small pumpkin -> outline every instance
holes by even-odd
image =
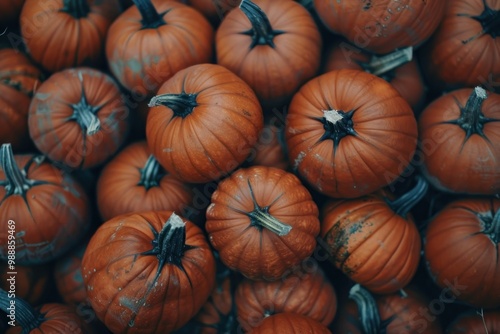
[[[13,265],[15,268],[15,279],[13,280],[10,273],[11,273],[13,268],[9,266],[8,262],[0,262],[0,288],[9,291],[12,284],[15,288],[15,292],[16,296],[27,301],[29,303],[33,305],[37,305],[45,295],[46,291],[47,291],[50,274],[50,267],[46,265],[29,266]]]
[[[384,80],[372,74],[360,71],[343,69],[328,72],[313,79],[304,85],[293,97],[286,119],[286,140],[291,166],[308,184],[321,193],[334,198],[354,198],[369,194],[396,180],[409,164],[413,157],[417,143],[417,123],[411,107],[391,85]]]
[[[309,192],[295,175],[274,167],[254,166],[244,169],[239,169],[219,183],[211,198],[211,202],[206,212],[206,222],[205,227],[212,245],[219,253],[222,262],[231,269],[238,271],[248,278],[258,280],[278,280],[289,270],[311,255],[316,246],[316,238],[319,232],[318,209]]]
[[[220,65],[210,64],[198,64],[178,72],[161,86],[157,95],[152,98],[150,103],[151,107],[146,124],[146,136],[149,148],[158,161],[170,174],[184,182],[203,183],[223,177],[233,171],[246,159],[256,142],[263,127],[263,116],[261,107],[255,94],[249,86],[236,75]]]
[[[109,220],[99,227],[89,242],[82,261],[82,272],[89,302],[98,317],[112,333],[140,332],[147,333],[169,333],[183,326],[199,311],[210,295],[215,285],[215,260],[209,245],[201,229],[170,211],[151,211],[149,212],[125,214]]]
[[[494,308],[500,306],[500,265],[497,260],[500,256],[500,200],[485,198],[481,199],[462,199],[451,202],[434,217],[429,224],[425,236],[425,258],[430,275],[441,288],[446,289],[457,299],[464,301],[474,306],[482,308]]]
[[[108,29],[112,22],[118,15],[120,11],[119,0],[96,1],[92,0],[26,0],[20,16],[21,34],[31,57],[47,71],[53,73],[67,68],[83,66],[100,66],[104,58],[104,43]]]
[[[123,86],[139,95],[150,95],[155,94],[161,85],[179,71],[192,65],[211,62],[213,54],[214,29],[205,17],[195,9],[179,2],[155,0],[134,0],[135,5],[130,7],[125,11],[114,21],[109,30],[106,41],[106,56],[112,73]]]
[[[265,318],[259,326],[253,329],[250,333],[253,334],[265,334],[269,333],[282,334],[300,334],[304,333],[315,334],[331,334],[327,327],[309,317],[291,313],[282,313],[274,315]]]
[[[13,156],[11,144],[2,144],[0,151],[0,210],[0,258],[5,261],[9,260],[9,255],[12,255],[12,245],[15,245],[15,265],[33,265],[45,263],[53,260],[65,252],[81,238],[90,227],[89,205],[87,196],[82,188],[71,176],[45,161],[40,156],[26,155]],[[43,227],[43,233],[39,232]]]
[[[30,106],[28,121],[30,135],[37,148],[52,160],[72,169],[84,169],[94,167],[104,162],[115,153],[125,140],[128,129],[128,108],[124,102],[119,88],[112,78],[106,74],[97,70],[89,68],[72,68],[53,74],[37,89]]]
[[[465,312],[457,316],[447,327],[446,334],[473,334],[496,333],[500,332],[500,311],[473,311]]]
[[[422,169],[430,182],[438,189],[450,192],[489,195],[500,193],[500,95],[488,92],[479,86],[474,89],[468,88],[458,90],[439,97],[427,106],[419,118],[419,133],[423,162]]]

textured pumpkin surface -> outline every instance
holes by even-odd
[[[477,312],[470,312],[464,313],[458,316],[448,327],[446,333],[449,334],[473,334],[496,333],[500,332],[500,311],[484,311],[482,315]]]
[[[283,313],[274,315],[268,317],[262,321],[261,325],[255,328],[248,333],[257,334],[277,333],[284,334],[327,334],[331,333],[326,326],[308,317],[290,313]]]

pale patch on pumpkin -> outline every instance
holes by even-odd
[[[306,155],[306,153],[302,151],[301,151],[297,157],[294,161],[294,169],[296,170],[305,157]]]
[[[334,109],[330,110],[322,110],[323,112],[324,117],[326,120],[327,121],[333,124],[335,124],[343,119],[343,118],[342,114],[337,110]]]

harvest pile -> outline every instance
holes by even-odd
[[[0,2],[0,24],[7,29],[0,38],[0,309],[7,314],[0,319],[0,332],[87,333],[500,333],[500,0],[103,0],[14,0]]]

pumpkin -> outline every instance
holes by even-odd
[[[243,331],[250,331],[261,326],[265,318],[282,313],[291,313],[306,316],[326,326],[333,320],[337,310],[337,300],[335,290],[315,262],[314,265],[304,270],[298,270],[285,276],[281,280],[272,282],[245,280],[238,285],[235,294],[235,301],[239,322]]]
[[[55,283],[58,291],[65,303],[72,305],[77,305],[86,303],[87,295],[86,290],[83,284],[83,279],[81,269],[81,264],[84,253],[86,249],[87,243],[82,243],[77,247],[76,247],[55,262],[53,271]]]
[[[391,85],[377,76],[362,71],[342,69],[328,72],[313,79],[304,85],[293,97],[286,119],[286,140],[291,166],[308,184],[321,193],[334,198],[354,198],[369,194],[396,180],[409,164],[413,157],[417,143],[417,123],[411,107]]]
[[[7,0],[0,2],[0,22],[2,22],[2,25],[16,22],[19,18],[22,8],[24,4],[25,0]]]
[[[451,192],[488,195],[500,193],[500,94],[489,93],[480,87],[457,90],[438,98],[428,105],[419,118],[419,134],[421,143],[423,163],[422,168],[431,183],[440,190]]]
[[[409,210],[425,195],[428,185],[423,178],[418,178],[417,182],[413,189],[393,201],[378,193],[369,195],[358,199],[338,200],[327,202],[322,211],[321,234],[326,248],[334,265],[351,279],[375,293],[387,294],[395,292],[408,284],[416,272],[419,264],[421,248],[421,240],[418,230],[409,214]]]
[[[304,333],[317,334],[329,334],[331,333],[326,326],[308,317],[291,313],[282,313],[274,315],[268,317],[262,321],[261,325],[253,329],[250,333],[253,334],[265,334],[269,333],[282,334],[300,334]]]
[[[274,167],[286,170],[289,165],[286,153],[286,144],[284,140],[284,127],[280,128],[272,124],[266,124],[260,134],[258,140],[249,156],[248,155],[247,161],[250,165],[257,166],[265,166]]]
[[[317,27],[312,17],[306,9],[298,3],[293,1],[287,1],[243,0],[238,9],[230,11],[225,17],[217,30],[215,43],[217,58],[217,63],[227,68],[245,80],[256,93],[264,108],[278,107],[288,102],[298,88],[317,73],[320,64],[322,41]]]
[[[500,0],[455,0],[453,1],[443,1],[446,5],[445,13],[440,25],[428,44],[422,51],[421,55],[423,67],[429,83],[437,90],[445,89],[449,90],[480,85],[489,90],[500,92],[500,32],[499,28],[500,16]]]
[[[199,11],[199,12],[203,13],[206,18],[215,26],[219,25],[221,21],[227,13],[238,5],[240,1],[238,0],[187,0],[188,4]]]
[[[124,87],[138,95],[150,95],[155,94],[160,86],[177,72],[192,65],[211,62],[212,58],[214,34],[213,27],[203,15],[193,8],[179,2],[155,0],[134,0],[135,5],[127,9],[114,21],[109,30],[106,42],[106,56],[112,73]]]
[[[158,94],[150,100],[151,109],[148,116],[146,127],[146,136],[149,148],[158,161],[170,174],[184,182],[203,183],[223,177],[233,171],[246,159],[256,142],[263,127],[262,109],[255,94],[247,84],[236,75],[220,65],[210,64],[199,64],[180,71],[160,87]]]
[[[150,211],[151,212],[125,214],[114,218],[101,225],[92,237],[88,245],[82,261],[82,271],[88,299],[98,318],[114,333],[128,333],[132,332],[151,333],[169,333],[183,326],[199,311],[210,295],[215,285],[215,260],[209,245],[201,229],[170,211]]]
[[[15,246],[15,265],[33,265],[45,263],[51,261],[68,250],[73,244],[79,240],[90,227],[88,198],[82,188],[68,173],[64,173],[60,170],[40,157],[31,155],[14,155],[10,144],[2,144],[0,151],[0,165],[2,169],[0,173],[0,258],[5,261],[12,260],[12,247]]]
[[[314,0],[314,6],[318,15],[325,26],[330,30],[345,37],[358,47],[377,54],[384,54],[392,52],[396,49],[411,46],[419,46],[431,36],[439,25],[444,14],[446,1],[438,0],[430,0],[424,1],[420,0],[394,1],[387,0],[377,1],[368,0],[358,1]]]
[[[219,253],[222,262],[231,269],[238,271],[248,278],[254,279],[278,280],[291,268],[295,266],[312,254],[316,246],[316,238],[319,232],[318,209],[309,192],[295,175],[274,167],[255,166],[238,170],[219,183],[211,198],[211,203],[207,209],[205,227],[212,245]]]
[[[36,87],[42,80],[42,75],[39,69],[22,53],[13,49],[8,48],[0,50],[0,143],[11,143],[14,149],[26,149],[30,142],[28,131],[28,114],[31,98]]]
[[[475,311],[465,312],[459,315],[452,321],[447,328],[446,333],[449,334],[464,334],[462,333],[473,334],[496,333],[500,332],[500,311]]]
[[[102,217],[105,221],[124,213],[161,210],[169,210],[183,213],[185,209],[192,201],[193,195],[191,189],[168,173],[161,167],[155,157],[150,153],[146,141],[131,143],[107,164],[101,172],[97,185],[97,204]]]
[[[70,67],[87,66],[100,66],[104,58],[104,44],[108,28],[119,13],[120,5],[118,0],[101,1],[81,0],[26,0],[20,16],[20,25],[22,38],[31,57],[47,71],[53,73]]]
[[[39,87],[31,102],[28,119],[29,131],[31,138],[38,149],[52,160],[72,169],[84,169],[94,167],[104,162],[117,151],[126,138],[128,127],[128,109],[123,100],[119,88],[111,77],[97,70],[89,68],[72,68],[53,74]]]
[[[456,298],[477,307],[488,308],[494,308],[500,306],[500,265],[497,260],[500,256],[500,251],[498,245],[500,241],[500,200],[484,198],[485,199],[462,199],[451,202],[434,217],[429,224],[426,232],[424,249],[426,262],[429,272],[434,280],[441,288],[446,289]]]
[[[31,304],[38,304],[45,294],[48,289],[48,282],[50,274],[49,266],[45,265],[31,266],[27,266],[15,265],[15,291],[16,296],[25,300]],[[0,265],[0,288],[1,288],[9,292],[11,283],[14,283],[14,281],[10,281],[12,269],[7,262],[2,262]]]

